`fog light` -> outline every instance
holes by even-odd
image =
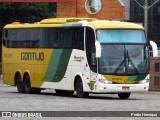
[[[100,85],[99,89],[103,90],[103,87],[101,86]]]
[[[147,80],[143,80],[138,83],[140,84],[144,84],[149,83],[149,79],[145,79]]]
[[[103,79],[99,79],[100,84],[101,83],[105,83],[105,80]]]

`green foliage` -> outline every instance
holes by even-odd
[[[49,18],[57,16],[56,15],[56,3],[0,3],[0,30],[1,28],[1,31],[5,24],[11,23],[15,21],[23,23],[28,22],[36,22],[41,20],[45,18]]]
[[[45,18],[52,18],[56,17],[56,3],[7,3],[2,3],[0,2],[0,44],[2,39],[2,30],[5,25],[13,22],[30,23],[39,21]],[[0,62],[1,60],[1,49],[0,50]],[[0,45],[0,49],[1,48],[1,44]]]

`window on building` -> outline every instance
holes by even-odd
[[[86,0],[85,5],[85,7],[88,13],[93,14],[94,14],[98,13],[101,9],[102,5],[101,0]]]

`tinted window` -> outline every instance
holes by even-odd
[[[96,63],[95,50],[95,37],[94,30],[90,28],[87,28],[86,31],[86,52],[87,58],[89,65],[92,70],[92,71],[96,72],[97,68],[96,66],[98,65],[96,65],[97,61]]]
[[[75,49],[84,49],[84,28],[35,28],[31,29],[27,28],[28,29],[9,29],[4,31],[4,37],[5,35],[3,42],[6,47],[17,48],[58,48],[62,49],[66,48],[70,49],[74,48]]]

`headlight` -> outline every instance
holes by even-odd
[[[138,83],[141,84],[149,83],[149,79],[146,79],[141,81]]]
[[[112,81],[108,81],[104,79],[99,79],[100,84],[101,83],[108,84],[112,84]]]

